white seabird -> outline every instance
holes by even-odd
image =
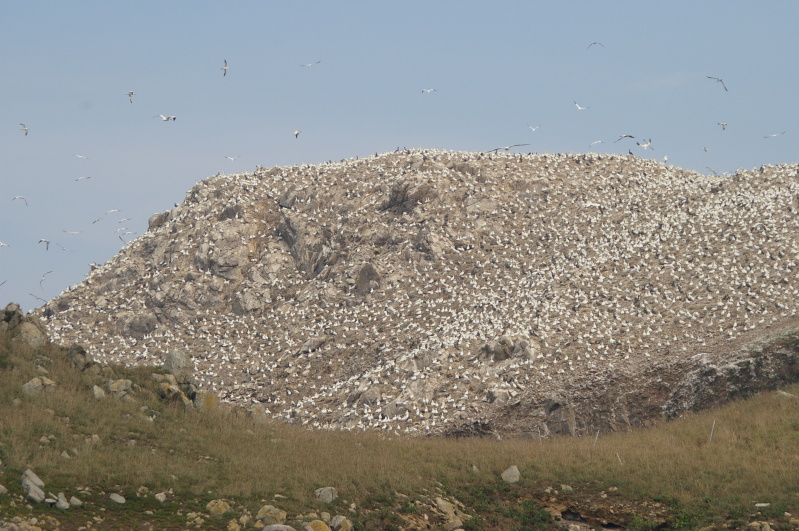
[[[19,195],[12,198],[12,202],[14,200],[20,199],[24,202],[27,207],[28,205],[27,201],[25,197],[21,195]]]
[[[166,116],[161,114],[159,115],[153,116],[153,118],[158,117],[159,117],[164,121],[174,121],[176,120],[176,116]]]
[[[296,139],[302,131],[300,130],[296,130],[293,132],[293,136],[294,135]]]
[[[591,107],[586,107],[579,105],[575,100],[574,103],[578,110],[584,110],[589,108]]]
[[[511,148],[520,146],[524,146],[531,145],[528,143],[524,143],[522,144],[516,144],[508,146],[500,147],[491,150],[488,152],[496,152],[500,150],[502,150],[509,151]]]
[[[723,79],[716,77],[711,76],[707,76],[708,78],[713,80],[721,84],[725,91],[729,91],[728,90],[723,80]]]
[[[227,64],[227,62],[225,58],[223,67],[220,68],[223,70],[223,77],[227,75],[226,74],[229,68]]]
[[[25,124],[21,123],[20,122],[21,127],[21,131],[22,129],[24,131],[24,135],[27,136],[28,134],[29,129]]]
[[[133,96],[135,95],[134,91],[129,91],[128,90],[127,95],[129,98],[131,105],[133,101]]]

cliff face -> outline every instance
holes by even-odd
[[[180,349],[192,356],[198,385],[272,416],[322,429],[382,428],[411,433],[580,433],[602,429],[622,429],[798,377],[790,354],[764,356],[743,347],[753,340],[797,325],[799,234],[799,165],[770,166],[733,175],[708,176],[632,157],[599,155],[522,155],[404,150],[360,160],[296,167],[259,168],[252,174],[215,176],[195,185],[181,205],[151,218],[149,230],[76,286],[39,310],[54,340],[83,343],[96,360],[158,365],[169,350]]]

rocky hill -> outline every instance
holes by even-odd
[[[278,419],[324,429],[385,429],[408,433],[540,435],[622,429],[716,404],[733,396],[799,379],[799,361],[778,349],[762,353],[755,342],[798,327],[799,165],[767,166],[730,175],[705,175],[630,156],[603,155],[479,153],[405,150],[362,159],[307,166],[257,168],[254,173],[215,176],[198,183],[179,206],[150,218],[149,230],[78,284],[37,311],[55,341],[81,343],[97,361],[160,365],[169,351],[182,350],[192,358],[196,387]]]

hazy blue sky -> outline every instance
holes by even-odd
[[[632,153],[699,171],[733,172],[737,169],[799,160],[798,94],[799,1],[540,2],[522,1],[217,2],[0,1],[0,13],[0,243],[0,303],[15,301],[30,310],[86,276],[90,262],[105,262],[122,247],[121,232],[144,233],[149,215],[171,208],[195,182],[217,173],[243,172],[262,166],[323,162],[410,147],[483,150],[519,143],[531,143],[522,151],[575,152],[591,151]],[[651,138],[654,150],[643,150],[634,142]],[[173,123],[152,117],[161,114],[178,117]],[[613,143],[623,133],[637,137]],[[729,91],[707,75],[722,78]],[[223,78],[223,60],[230,68]]]

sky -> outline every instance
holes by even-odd
[[[0,306],[13,301],[30,311],[86,277],[90,263],[103,263],[147,229],[148,217],[180,203],[193,184],[215,174],[253,171],[255,167],[318,163],[392,151],[399,147],[483,151],[519,143],[518,152],[629,153],[704,173],[722,173],[799,160],[799,64],[799,2],[691,1],[648,2],[418,1],[176,1],[162,2],[0,0]],[[636,145],[651,140],[651,150]]]

